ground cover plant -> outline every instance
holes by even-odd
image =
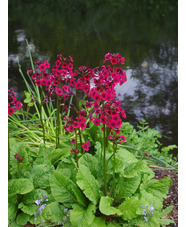
[[[25,93],[26,111],[22,109],[22,103],[16,100],[15,93],[9,90],[9,105],[8,109],[9,119],[9,171],[9,226],[23,226],[28,223],[38,226],[72,226],[76,227],[93,226],[160,226],[175,222],[171,220],[162,218],[172,211],[172,205],[162,210],[164,200],[172,183],[171,178],[167,177],[161,180],[153,179],[154,173],[150,166],[155,161],[171,169],[176,169],[176,162],[167,152],[176,146],[163,148],[165,154],[161,160],[158,149],[158,138],[160,134],[155,130],[146,127],[146,122],[142,121],[138,131],[125,121],[126,115],[121,103],[117,98],[118,94],[114,87],[118,84],[122,87],[127,80],[126,74],[122,67],[126,60],[118,53],[107,53],[104,58],[102,66],[93,69],[82,65],[77,69],[73,69],[73,60],[71,56],[65,57],[59,54],[53,68],[47,60],[33,62],[29,51],[32,69],[27,72],[27,79],[24,75],[19,64],[19,68],[28,89]]]

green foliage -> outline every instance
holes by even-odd
[[[131,124],[127,122],[122,124],[121,132],[122,131],[127,138],[127,140],[125,144],[118,145],[121,147],[124,147],[134,154],[135,154],[136,157],[140,158],[144,158],[149,162],[158,164],[165,167],[166,168],[174,170],[177,170],[177,165],[176,167],[177,162],[176,158],[173,158],[173,156],[170,152],[171,150],[176,149],[177,149],[177,145],[170,145],[166,147],[162,147],[162,145],[159,140],[163,137],[162,136],[158,130],[153,129],[149,128],[148,123],[144,120],[142,120],[138,126],[138,130],[134,129],[134,128]],[[152,157],[145,157],[145,152],[146,152],[150,155],[152,155]],[[162,152],[159,151],[161,150]]]
[[[50,183],[52,194],[56,201],[63,203],[65,206],[69,207],[73,204],[77,204],[78,203],[84,206],[85,206],[86,202],[86,201],[82,193],[75,183],[60,172],[59,171],[55,171],[53,176],[50,177]]]
[[[100,200],[99,207],[99,209],[102,214],[109,215],[122,215],[122,212],[118,209],[112,206],[112,204],[114,200],[113,198],[106,196],[102,196]]]
[[[94,215],[96,208],[97,207],[93,204],[89,204],[87,208],[84,208],[78,205],[74,205],[73,208],[73,209],[70,213],[70,220],[73,227],[90,226],[92,223],[95,217]]]
[[[120,223],[136,226],[156,226],[165,225],[173,221],[161,218],[171,211],[172,207],[169,207],[162,211],[162,203],[168,192],[168,190],[172,183],[170,177],[165,178],[161,180],[152,179],[154,174],[145,160],[139,160],[129,150],[121,147],[117,149],[116,156],[116,184],[116,189],[115,196],[112,195],[113,179],[112,180],[113,163],[111,158],[111,154],[107,154],[108,195],[103,195],[103,179],[102,156],[101,157],[102,148],[101,143],[96,142],[96,154],[85,153],[79,159],[79,168],[77,169],[75,161],[67,144],[62,145],[57,149],[53,147],[46,148],[41,144],[37,152],[21,143],[12,140],[10,141],[11,159],[11,171],[13,179],[9,180],[9,226],[23,226],[28,222],[44,226],[53,226],[64,222],[65,226],[90,226],[94,227],[98,225],[103,226],[116,226]],[[143,217],[141,205],[153,205],[154,209],[152,218],[146,223]],[[48,201],[46,206],[38,216],[36,220],[34,219],[38,209],[35,201],[41,198],[42,195],[47,195]],[[25,158],[21,166],[22,170],[20,179],[16,171],[17,161],[16,163],[13,156],[19,151]],[[67,216],[65,208],[69,209],[70,220]]]
[[[96,205],[98,202],[100,198],[100,195],[98,182],[87,167],[83,165],[82,164],[78,170],[77,177],[76,176],[78,186],[82,189],[87,198],[94,204]]]

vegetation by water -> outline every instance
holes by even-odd
[[[154,179],[153,167],[165,168],[177,171],[177,162],[167,152],[178,146],[172,145],[163,148],[159,154],[159,139],[161,135],[157,130],[149,128],[148,124],[144,119],[138,126],[136,131],[133,126],[125,121],[126,115],[125,111],[121,106],[121,102],[117,100],[118,92],[115,85],[123,86],[127,79],[124,69],[125,58],[118,53],[106,53],[101,67],[90,68],[83,65],[77,68],[74,67],[72,57],[59,54],[53,67],[47,60],[32,60],[31,52],[28,48],[32,69],[27,72],[27,77],[22,71],[20,63],[19,70],[27,88],[25,92],[27,109],[23,110],[20,102],[13,91],[9,90],[9,214],[9,226],[23,226],[29,222],[38,226],[99,226],[152,226],[168,225],[174,221],[162,218],[172,211],[173,205],[162,210],[164,200],[172,183],[170,176],[160,180]],[[30,113],[30,109],[34,109],[34,113]]]

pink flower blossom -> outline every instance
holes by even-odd
[[[90,144],[89,140],[87,140],[87,142],[82,145],[82,148],[87,151],[89,150]]]
[[[64,89],[58,88],[56,92],[57,95],[59,96],[63,94],[63,90]]]
[[[97,118],[96,117],[93,121],[94,125],[96,126],[100,126],[101,120]]]
[[[15,108],[11,107],[9,108],[8,109],[8,115],[13,115],[15,111]]]
[[[45,64],[40,64],[39,67],[40,72],[41,71],[45,71],[46,67]]]
[[[20,110],[22,107],[22,103],[20,101],[16,101],[15,105],[16,103],[16,109]]]
[[[124,135],[120,135],[120,139],[124,142],[126,142],[126,137]]]
[[[77,149],[73,148],[72,148],[70,152],[74,153],[73,152],[76,154],[77,154]]]
[[[76,142],[75,138],[74,140],[73,138],[70,142],[73,144],[77,143]]]

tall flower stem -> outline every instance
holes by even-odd
[[[9,128],[8,130],[8,180],[12,179],[11,178],[10,171],[10,151],[9,138]]]
[[[77,115],[79,119],[79,103],[77,89],[76,90],[76,103]],[[78,129],[80,141],[81,151],[82,154],[83,152],[82,145],[82,141],[81,130],[79,127]]]
[[[117,148],[117,143],[113,143],[113,198],[115,195],[115,156]]]
[[[59,144],[59,139],[60,125],[59,112],[60,114],[60,102],[58,94],[57,97],[57,115],[56,130],[56,149]]]
[[[75,135],[76,145],[77,153],[75,154],[76,160],[77,168],[79,168],[78,159],[78,153],[77,140],[77,132],[75,128]]]
[[[45,130],[43,121],[42,114],[43,100],[43,87],[41,87],[41,96],[40,109],[40,118],[41,124],[43,131],[43,139],[45,145]]]
[[[107,173],[106,158],[106,136],[105,129],[106,131],[105,126],[105,124],[103,124],[103,146],[104,144],[103,149],[103,159],[104,173],[104,188],[105,196],[107,196]]]

